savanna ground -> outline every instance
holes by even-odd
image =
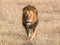
[[[0,0],[0,45],[60,45],[60,0]],[[37,27],[37,34],[35,38],[33,39],[35,40],[29,41],[24,39],[26,39],[26,35],[24,27],[22,25],[22,9],[27,5],[29,4],[32,5],[36,7],[38,11],[39,23]]]

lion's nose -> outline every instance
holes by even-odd
[[[29,21],[31,17],[28,15],[28,19]]]

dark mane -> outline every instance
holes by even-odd
[[[29,5],[25,7],[24,6],[23,11],[27,10],[31,10],[35,12],[37,16],[38,14],[37,9],[33,6]]]

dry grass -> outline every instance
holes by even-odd
[[[33,0],[24,0],[26,1],[22,0],[23,1],[19,0],[0,0],[0,45],[60,45],[60,0],[35,0],[37,1]],[[24,39],[26,39],[26,35],[24,27],[22,25],[22,9],[27,5],[29,4],[34,5],[37,9],[38,10],[39,22],[38,26],[37,27],[37,34],[34,40],[32,41],[28,41]]]

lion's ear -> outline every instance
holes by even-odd
[[[26,11],[23,11],[23,15],[25,12]]]
[[[38,15],[38,13],[36,9],[32,11],[37,15]]]
[[[23,10],[23,14],[27,13],[26,12],[26,10]]]

